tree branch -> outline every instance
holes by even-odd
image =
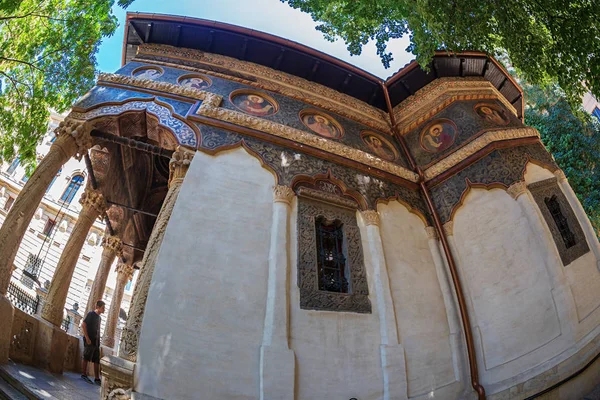
[[[16,63],[20,64],[24,64],[41,72],[45,72],[44,70],[40,68],[33,64],[33,63],[21,60],[9,58],[4,57],[0,56],[0,60],[4,60],[8,62]]]
[[[14,79],[14,78],[7,74],[2,71],[0,71],[0,75],[1,74],[10,80],[11,83],[15,90],[18,94],[22,102],[24,99],[22,94],[18,88],[17,83],[22,84],[31,88],[28,84],[25,84],[21,82]]]

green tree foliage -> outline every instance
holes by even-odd
[[[541,135],[542,141],[555,158],[557,163],[565,173],[571,186],[582,204],[597,234],[600,232],[600,123],[594,118],[582,111],[573,112],[560,89],[555,85],[543,87],[533,85],[523,84],[526,101],[525,123],[538,129]]]
[[[46,132],[50,108],[63,113],[74,101],[94,85],[96,61],[95,55],[102,38],[113,34],[117,27],[117,20],[111,11],[115,0],[0,0],[0,82],[2,87],[0,94],[0,160],[12,160],[18,153],[22,161],[32,166],[36,159],[36,145]],[[118,0],[120,7],[127,7],[133,0]]]
[[[407,50],[415,54],[420,65],[427,65],[436,50],[443,49],[455,52],[470,50],[484,51],[492,55],[506,51],[516,69],[530,82],[537,84],[558,82],[571,104],[579,102],[584,89],[581,82],[585,82],[596,96],[600,98],[600,5],[597,0],[491,0],[487,1],[465,0],[280,0],[292,6],[310,14],[315,21],[321,22],[317,29],[323,32],[327,40],[344,39],[351,54],[361,54],[362,46],[375,39],[378,53],[387,68],[393,56],[386,49],[388,40],[410,34],[411,43]]]

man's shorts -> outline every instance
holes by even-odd
[[[93,343],[89,345],[88,344],[84,344],[84,348],[83,357],[84,360],[95,363],[99,363],[100,361],[100,351],[99,346],[98,346]]]

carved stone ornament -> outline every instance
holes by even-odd
[[[356,222],[355,211],[299,197],[298,206],[298,284],[300,291],[300,308],[312,310],[322,310],[344,312],[371,313],[371,305],[368,295],[368,285],[364,262],[360,232]],[[351,293],[341,293],[319,290],[317,264],[317,249],[315,221],[320,215],[330,220],[340,220],[343,224],[343,229],[347,251],[346,267],[349,268]]]
[[[517,139],[529,137],[540,137],[539,132],[534,128],[527,127],[523,128],[515,128],[499,130],[489,131],[451,153],[446,157],[425,170],[424,175],[426,180],[432,179],[463,161],[493,142],[513,139]]]
[[[507,189],[507,193],[516,200],[520,195],[525,194],[527,190],[527,186],[526,182],[522,181],[513,184]]]
[[[268,133],[275,136],[283,138],[332,153],[364,164],[371,167],[387,172],[413,182],[417,182],[419,178],[417,174],[401,166],[378,157],[366,152],[329,139],[288,126],[264,119],[252,116],[236,111],[218,107],[222,100],[221,96],[210,94],[198,109],[197,114]]]
[[[456,101],[464,100],[495,99],[501,101],[505,106],[509,110],[515,115],[517,115],[516,109],[495,87],[492,83],[482,77],[468,77],[464,78],[452,77],[444,77],[436,79],[396,106],[393,110],[397,126],[402,127],[398,130],[400,134],[406,134],[422,123],[428,120],[433,116],[452,103]]]
[[[169,187],[175,182],[183,180],[188,170],[192,160],[195,152],[184,148],[179,145],[173,154],[169,164],[170,173],[169,180]]]
[[[543,216],[546,223],[552,234],[556,246],[564,266],[565,266],[590,251],[583,231],[579,222],[566,197],[559,186],[556,178],[550,178],[545,180],[538,181],[527,186]],[[567,248],[563,237],[546,203],[546,199],[553,197],[554,195],[560,206],[560,210],[565,219],[569,230],[573,233],[575,245]]]
[[[375,210],[366,210],[361,212],[361,214],[367,226],[372,225],[379,226],[380,222],[380,218],[378,212]]]
[[[75,156],[79,161],[92,145],[92,137],[90,136],[91,126],[87,121],[69,116],[62,121],[61,121],[55,130],[56,140],[52,145],[62,149],[68,157],[73,156],[69,150],[67,150],[65,141],[73,139],[76,147],[74,156]]]
[[[335,193],[328,192],[311,188],[305,187],[301,187],[297,189],[298,196],[305,197],[321,201],[327,203],[339,206],[348,208],[353,209],[359,208],[359,206],[355,201],[345,197],[343,197]]]
[[[428,237],[428,239],[431,239],[438,240],[438,236],[436,228],[432,226],[427,226],[426,228],[425,226],[426,233]]]
[[[444,224],[443,225],[443,229],[446,236],[453,236],[453,221],[449,221]]]
[[[283,185],[275,185],[273,189],[273,202],[281,202],[285,203],[289,205],[292,201],[295,195],[295,194],[291,187]]]
[[[117,274],[122,275],[126,278],[128,278],[125,280],[131,280],[133,276],[134,271],[134,267],[130,264],[123,263],[119,263],[116,268],[116,270]]]
[[[557,169],[554,173],[555,176],[559,182],[567,181],[566,175],[565,174],[563,170],[559,169]]]
[[[106,82],[147,89],[156,91],[160,91],[191,98],[196,100],[203,101],[208,93],[202,90],[191,87],[159,81],[109,73],[99,73],[97,83]]]
[[[101,192],[97,190],[91,189],[89,186],[84,192],[81,197],[79,201],[81,205],[85,208],[92,208],[96,210],[99,214],[103,214],[107,209],[107,204],[105,199]]]
[[[112,250],[115,254],[119,254],[122,250],[122,241],[119,237],[111,235],[109,235],[104,238],[102,242],[102,246],[106,249]]]
[[[357,99],[311,81],[257,64],[221,55],[203,52],[199,50],[180,48],[165,45],[153,44],[143,44],[138,47],[138,52],[133,61],[146,62],[151,59],[151,63],[208,74],[281,94],[341,115],[383,132],[390,132],[389,123],[389,118],[386,113]],[[229,74],[220,71],[231,71]]]

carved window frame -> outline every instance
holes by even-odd
[[[368,285],[360,232],[356,220],[356,210],[340,204],[325,203],[321,199],[306,195],[308,191],[298,190],[298,215],[297,219],[298,227],[298,286],[300,290],[300,309],[344,312],[367,313],[372,313],[371,305],[368,295]],[[317,238],[315,221],[320,215],[329,220],[338,220],[343,223],[347,254],[347,266],[350,278],[349,285],[350,289],[349,293],[332,292],[319,290],[317,259]]]
[[[558,250],[563,265],[566,266],[590,251],[586,238],[579,222],[566,197],[559,186],[556,178],[550,178],[533,183],[527,186],[543,216],[545,221],[551,232],[555,244]],[[554,196],[560,205],[560,209],[567,222],[569,228],[573,234],[575,239],[575,244],[567,249],[565,242],[557,225],[544,199],[553,197]]]

